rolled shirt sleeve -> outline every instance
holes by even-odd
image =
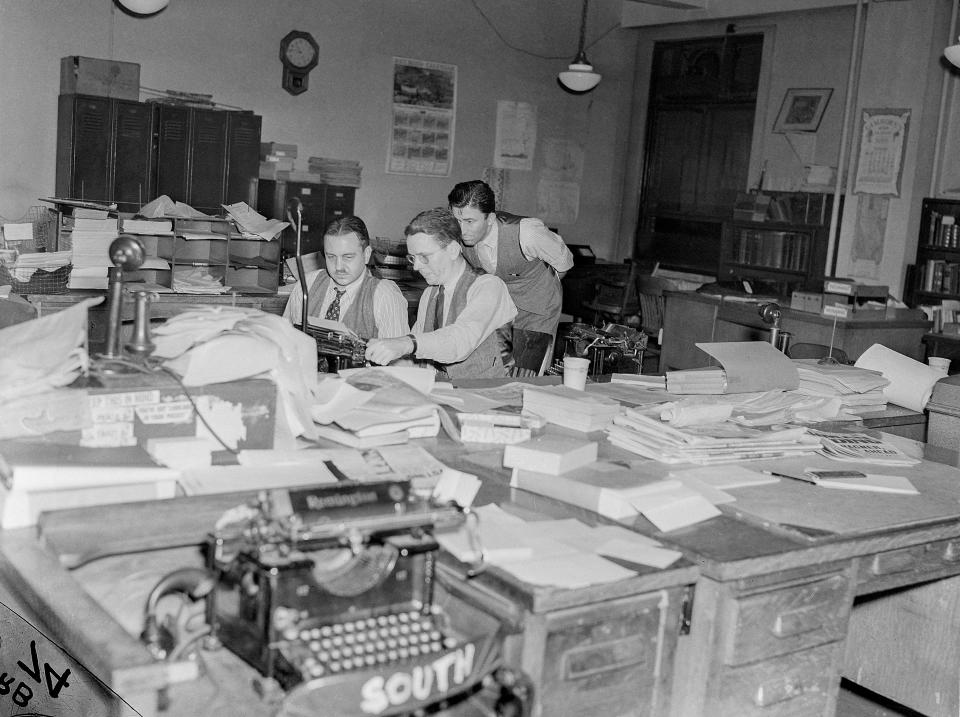
[[[426,290],[418,307],[418,316],[413,330],[418,346],[416,357],[435,361],[442,364],[456,363],[465,359],[491,334],[516,316],[517,310],[503,281],[496,276],[487,274],[478,276],[467,292],[466,306],[454,322],[432,332],[423,333],[425,317],[431,292]]]
[[[519,241],[522,252],[528,260],[539,259],[551,266],[559,273],[567,272],[572,267],[574,262],[572,254],[561,237],[548,229],[539,218],[522,218],[520,222]]]

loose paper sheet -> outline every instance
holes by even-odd
[[[767,342],[755,341],[753,342],[732,342],[696,343],[696,346],[720,362],[726,374],[726,393],[736,393],[777,389],[788,390],[796,389],[800,383],[797,368],[789,358]]]

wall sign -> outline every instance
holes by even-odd
[[[911,110],[907,109],[863,109],[862,114],[861,138],[854,192],[857,193],[899,196],[903,157]]]

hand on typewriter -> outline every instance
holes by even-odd
[[[386,339],[369,339],[365,353],[366,360],[376,364],[386,365],[401,357],[409,355],[415,352],[415,345],[413,339],[409,336]]]

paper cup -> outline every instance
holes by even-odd
[[[569,356],[565,356],[563,360],[563,382],[565,386],[579,390],[584,390],[590,363],[590,359]]]
[[[935,357],[928,357],[927,361],[928,365],[938,370],[942,371],[946,376],[949,372],[951,361],[949,358]]]

